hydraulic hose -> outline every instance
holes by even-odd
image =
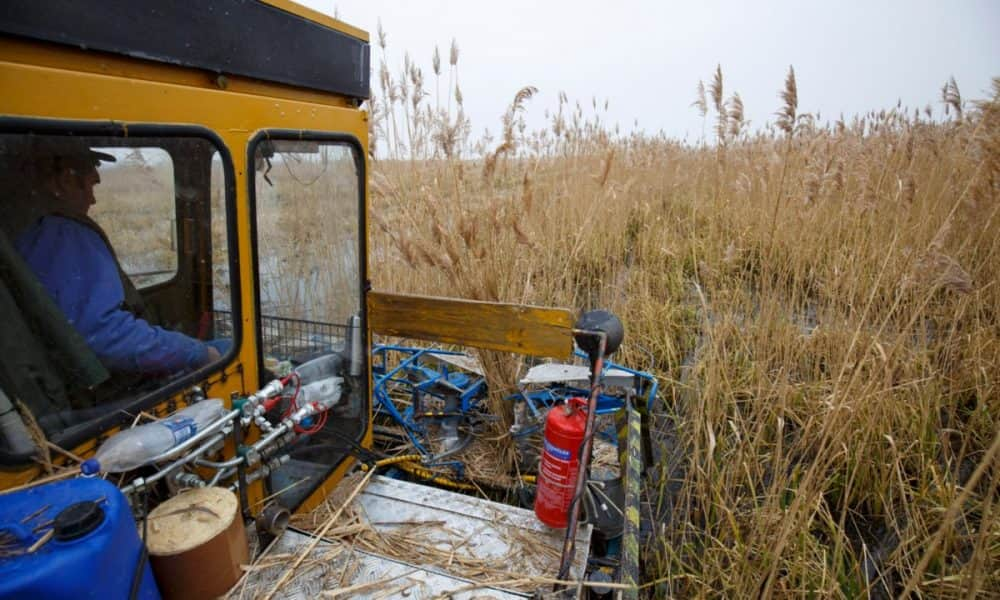
[[[408,473],[435,484],[453,489],[467,491],[473,491],[479,489],[472,484],[456,481],[441,475],[436,474],[432,471],[419,465],[415,461],[420,461],[423,457],[418,454],[408,454],[382,459],[374,463],[374,469],[389,466],[395,466]],[[362,470],[369,471],[369,465],[361,464]]]

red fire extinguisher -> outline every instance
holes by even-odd
[[[547,415],[544,433],[544,446],[540,463],[534,510],[539,520],[547,526],[555,528],[565,528],[568,523],[568,513],[575,489],[576,480],[579,469],[579,454],[585,434],[587,400],[583,398],[570,398],[565,404],[553,407]]]

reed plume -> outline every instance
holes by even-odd
[[[797,86],[793,67],[789,65],[789,69],[785,81],[784,89],[778,94],[784,104],[782,108],[776,114],[777,118],[776,123],[778,127],[788,136],[794,135],[795,129],[798,122],[798,118],[797,111],[798,107]]]

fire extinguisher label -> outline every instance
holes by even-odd
[[[565,461],[569,461],[572,455],[570,451],[559,448],[553,445],[546,439],[544,442],[544,448],[547,453],[551,454],[554,458]]]

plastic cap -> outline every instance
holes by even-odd
[[[105,516],[102,508],[94,501],[86,501],[71,505],[60,512],[56,517],[53,525],[55,538],[60,541],[71,541],[83,537],[98,528],[104,521]]]
[[[96,459],[92,458],[86,460],[81,464],[80,469],[83,476],[90,477],[97,475],[100,471],[100,462]]]

